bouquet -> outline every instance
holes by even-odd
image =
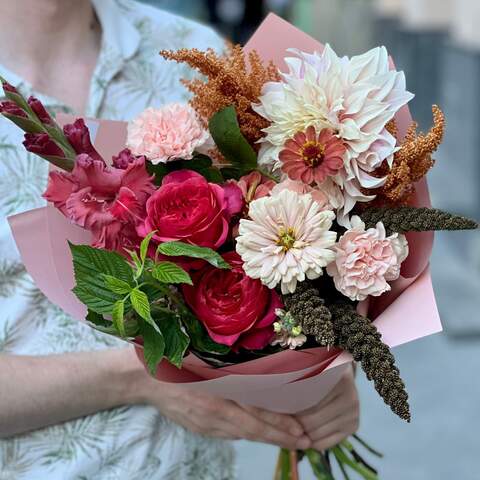
[[[26,99],[4,80],[5,101],[0,112],[25,131],[25,148],[53,164],[44,196],[50,206],[13,217],[10,222],[25,265],[45,295],[77,318],[85,318],[91,327],[134,343],[147,369],[160,380],[179,383],[239,401],[284,412],[298,412],[318,402],[331,389],[354,358],[394,414],[410,422],[408,396],[390,347],[440,330],[427,266],[432,230],[476,229],[476,222],[430,207],[424,177],[433,164],[431,156],[442,141],[445,120],[440,108],[433,106],[433,126],[427,134],[418,133],[405,107],[413,95],[406,90],[404,74],[396,70],[383,47],[356,57],[342,58],[277,17],[270,15],[246,47],[230,46],[224,55],[192,49],[159,52],[167,60],[187,63],[203,76],[184,83],[193,95],[190,103],[147,109],[129,123],[53,119],[36,98]],[[351,468],[366,479],[377,479],[376,471],[358,454],[355,444],[371,449],[357,436],[325,452],[281,452],[275,478],[297,478],[297,461],[306,455],[318,479],[333,479],[332,463],[334,459],[345,474]]]

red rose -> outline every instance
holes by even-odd
[[[236,202],[237,198],[241,199],[241,189],[230,187],[226,189],[219,185],[207,182],[205,178],[198,173],[188,170],[179,170],[171,173],[164,177],[162,185],[148,200],[146,206],[146,218],[144,222],[139,228],[139,235],[144,236],[155,229],[156,233],[153,238],[159,242],[171,241],[175,240],[215,249],[221,246],[227,238],[229,230],[229,222],[232,215],[238,212],[241,207],[241,200]]]
[[[183,291],[186,301],[199,320],[203,323],[212,339],[218,343],[232,346],[235,351],[242,347],[249,350],[263,349],[272,339],[274,332],[272,325],[276,318],[275,309],[283,306],[278,294],[264,286],[259,280],[248,277],[242,267],[243,263],[237,252],[230,252],[222,256],[232,266],[231,270],[219,270],[209,265],[192,275],[193,286],[184,286]]]

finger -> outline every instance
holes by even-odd
[[[280,430],[288,432],[293,435],[299,437],[304,434],[304,429],[299,420],[292,416],[291,415],[281,414],[255,407],[241,405],[242,408],[256,417]]]
[[[336,432],[331,435],[319,441],[313,443],[313,449],[320,451],[324,451],[338,445],[341,442],[348,436],[341,432]]]
[[[298,437],[284,431],[278,429],[274,426],[260,419],[238,406],[230,408],[224,417],[225,419],[237,428],[240,436],[249,440],[269,443],[290,449],[308,449],[311,443],[310,439],[306,436]]]
[[[312,442],[315,443],[324,439],[338,432],[344,432],[348,436],[355,432],[358,428],[358,417],[352,413],[348,415],[340,416],[325,424],[323,424],[317,428],[308,432],[308,435]]]
[[[325,406],[319,406],[316,411],[312,411],[311,413],[299,417],[299,420],[302,424],[308,434],[322,425],[328,424],[333,421],[338,417],[344,414],[356,413],[357,409],[355,404],[351,399],[346,396],[338,396]]]

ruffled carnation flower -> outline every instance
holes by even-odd
[[[322,273],[322,269],[336,257],[331,248],[336,241],[336,233],[329,230],[335,217],[333,211],[321,211],[320,207],[310,194],[301,195],[289,190],[284,190],[276,195],[262,198],[251,202],[249,210],[249,219],[241,219],[236,249],[244,262],[244,270],[251,278],[259,279],[267,286],[272,289],[281,284],[282,294],[294,293],[298,281],[318,278]]]
[[[209,132],[202,126],[193,108],[186,104],[173,103],[158,109],[148,108],[128,125],[127,145],[134,155],[143,155],[154,164],[163,163],[177,159],[192,159],[194,151],[205,152],[213,146]]]
[[[259,154],[259,163],[273,169],[281,167],[280,153],[284,148],[286,141],[293,138],[299,132],[304,132],[312,125],[317,133],[327,129],[333,130],[335,134],[345,145],[344,168],[333,178],[342,189],[345,199],[336,219],[343,224],[348,225],[348,215],[357,201],[371,201],[375,196],[365,194],[362,190],[376,188],[382,185],[386,179],[374,177],[371,173],[386,160],[391,164],[396,147],[396,139],[386,129],[387,124],[401,107],[414,97],[406,90],[404,74],[391,68],[387,52],[384,47],[374,49],[360,56],[339,58],[331,48],[327,45],[322,53],[309,54],[295,50],[291,51],[296,55],[285,59],[289,69],[280,82],[270,82],[265,85],[258,105],[253,109],[272,123],[264,130],[265,135]]]
[[[285,143],[284,149],[280,151],[279,156],[282,171],[287,174],[290,179],[295,180],[300,180],[309,185],[315,182],[320,185],[328,176],[332,176],[338,173],[343,166],[343,156],[346,150],[341,140],[334,136],[332,131],[328,129],[323,129],[318,135],[313,126],[309,126],[305,132],[299,132],[294,135],[293,139],[288,139]]]
[[[395,280],[399,277],[401,263],[408,257],[408,244],[405,235],[395,233],[387,238],[383,222],[378,222],[375,228],[365,229],[365,225],[358,216],[353,216],[351,220],[352,228],[341,237],[335,248],[336,254],[335,260],[327,266],[327,273],[333,277],[336,289],[353,301],[363,301],[369,296],[379,296],[390,289],[389,281]]]

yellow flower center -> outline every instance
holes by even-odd
[[[308,141],[302,146],[301,151],[301,155],[304,162],[311,167],[315,167],[322,163],[324,159],[325,151],[325,145],[319,143],[315,141]]]
[[[290,227],[286,229],[285,228],[281,228],[278,233],[278,236],[277,245],[282,246],[284,251],[287,251],[293,247],[296,241],[295,234],[295,230]]]

